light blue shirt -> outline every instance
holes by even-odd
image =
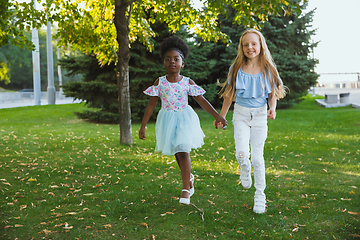
[[[235,103],[241,106],[249,108],[258,108],[264,106],[267,102],[268,94],[272,92],[271,85],[268,78],[268,75],[264,76],[264,72],[257,74],[248,74],[242,71],[241,67],[237,74],[235,87],[236,89],[236,98]]]

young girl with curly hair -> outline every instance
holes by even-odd
[[[199,105],[214,117],[216,125],[220,124],[225,127],[227,123],[225,119],[219,115],[209,102],[202,96],[205,92],[202,88],[196,85],[194,81],[187,77],[180,75],[180,71],[184,66],[184,60],[190,51],[185,41],[175,35],[164,40],[160,48],[165,70],[167,71],[167,75],[158,78],[153,85],[143,92],[151,97],[144,114],[139,134],[139,139],[145,139],[145,133],[146,125],[154,109],[157,101],[160,96],[162,106],[157,117],[155,130],[156,132],[156,146],[155,151],[159,151],[166,155],[172,155],[174,154],[181,171],[182,181],[182,191],[179,203],[189,205],[190,203],[190,198],[194,193],[194,177],[191,173],[191,161],[189,153],[193,149],[200,148],[203,144],[204,134],[200,126],[199,118],[193,109],[188,104],[188,96],[192,96],[199,104]]]

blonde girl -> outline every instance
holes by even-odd
[[[248,29],[241,36],[238,47],[238,53],[229,71],[227,80],[224,84],[220,96],[224,98],[222,109],[220,115],[225,118],[231,104],[235,101],[233,117],[236,158],[240,166],[240,180],[244,188],[248,189],[252,186],[251,169],[251,164],[254,170],[255,192],[253,212],[261,214],[266,211],[266,196],[264,192],[266,186],[265,175],[265,166],[263,154],[265,141],[267,137],[267,118],[274,120],[276,116],[276,107],[277,99],[282,99],[285,95],[285,88],[280,78],[275,64],[272,58],[264,37],[261,32],[254,29]],[[223,127],[220,123],[217,127]],[[267,104],[269,108],[267,111]]]

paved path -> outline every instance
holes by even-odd
[[[12,101],[10,101],[0,102],[0,109],[3,108],[11,108],[20,107],[31,106],[35,106],[35,100],[31,99],[33,100]],[[61,99],[56,99],[55,104],[65,104],[76,103],[80,103],[80,100],[75,100],[74,102],[73,98],[65,98]],[[48,105],[48,100],[42,99],[41,101],[41,105]]]

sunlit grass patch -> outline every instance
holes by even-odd
[[[257,239],[261,238],[278,239],[350,239],[359,235],[360,205],[359,179],[360,171],[360,110],[351,108],[324,109],[318,106],[312,97],[307,97],[299,105],[287,110],[277,110],[277,120],[268,122],[269,132],[265,147],[267,211],[262,215],[253,214],[254,187],[248,190],[243,189],[239,181],[238,164],[234,156],[235,150],[230,112],[228,116],[229,126],[225,131],[214,130],[212,117],[202,110],[197,110],[206,137],[204,146],[191,152],[192,170],[195,176],[195,193],[191,200],[204,213],[204,222],[199,210],[193,207],[179,205],[178,200],[181,190],[181,176],[175,158],[154,152],[155,144],[155,123],[147,124],[147,138],[144,142],[136,137],[140,124],[133,124],[133,146],[119,145],[119,127],[115,125],[89,123],[76,119],[72,112],[85,108],[80,104],[41,106],[0,110],[0,188],[1,192],[0,209],[1,216],[0,235],[2,239],[65,239],[123,239]]]

